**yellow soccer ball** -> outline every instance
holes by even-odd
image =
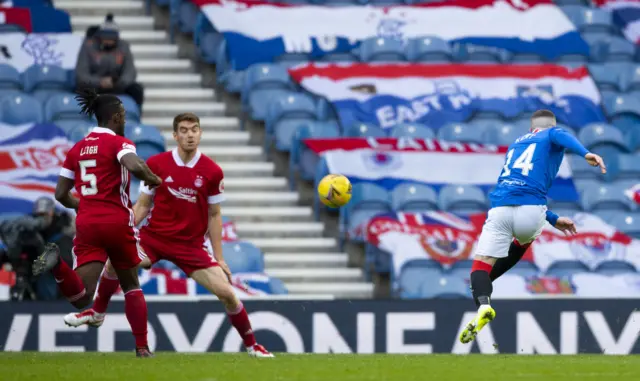
[[[348,178],[342,175],[331,174],[324,177],[320,182],[317,189],[320,201],[325,205],[332,208],[338,208],[345,205],[350,201],[352,194],[352,186]]]

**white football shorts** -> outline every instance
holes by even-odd
[[[498,258],[507,257],[509,248],[514,238],[521,244],[526,244],[534,241],[540,234],[546,222],[546,215],[547,207],[544,205],[525,205],[523,206],[510,206],[496,207],[489,210],[487,217],[478,241],[474,255]]]

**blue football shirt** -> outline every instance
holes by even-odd
[[[581,156],[585,156],[588,152],[585,147],[571,135],[560,128],[554,127],[546,129],[536,130],[519,137],[508,149],[504,165],[498,179],[496,188],[490,195],[491,207],[529,205],[546,205],[548,191],[556,177],[564,156],[565,148]]]

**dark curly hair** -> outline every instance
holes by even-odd
[[[95,89],[84,89],[77,92],[77,96],[75,98],[81,108],[81,113],[90,117],[95,115],[99,126],[105,127],[114,115],[120,111],[122,102],[117,96],[108,94],[98,95]]]

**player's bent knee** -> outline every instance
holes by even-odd
[[[151,261],[148,257],[145,257],[140,263],[138,266],[138,268],[143,268],[141,269],[149,270],[152,266],[153,265]]]

